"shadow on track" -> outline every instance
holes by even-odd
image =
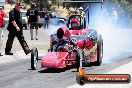
[[[41,73],[57,73],[66,72],[64,71],[75,69],[75,66],[68,66],[64,68],[46,68],[37,72]],[[74,71],[70,71],[72,72],[76,72],[76,70]]]

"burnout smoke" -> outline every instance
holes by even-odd
[[[102,34],[103,39],[104,43],[104,50],[103,63],[111,63],[116,62],[120,60],[124,59],[130,56],[132,51],[132,40],[131,42],[132,34],[132,30],[127,28],[124,28],[125,24],[124,22],[124,26],[121,21],[121,17],[119,17],[118,13],[117,15],[118,19],[114,20],[112,14],[112,12],[109,12],[107,9],[107,7],[103,7],[101,11],[101,7],[100,5],[96,5],[94,4],[89,7],[89,14],[90,12],[89,19],[90,17],[89,21],[90,21],[88,26],[87,24],[87,27],[95,29],[101,34]],[[49,36],[57,31],[57,29],[61,26],[50,26],[51,31],[50,29],[47,33],[48,37]],[[86,19],[88,23],[88,18],[86,18]],[[86,14],[87,17],[88,14]],[[85,12],[87,13],[87,11]]]
[[[111,14],[107,12],[106,8],[103,8],[102,10],[99,8],[95,7],[89,10],[91,11],[90,17],[93,17],[91,18],[90,19],[91,23],[90,21],[89,27],[92,28],[96,29],[100,34],[102,34],[103,39],[104,43],[104,52],[103,63],[110,63],[115,62],[119,60],[124,59],[129,56],[130,56],[130,54],[132,50],[132,40],[131,42],[132,34],[132,30],[127,28],[121,28],[125,25],[120,24],[120,22],[119,18],[120,18],[118,15],[118,20],[113,20],[113,18]]]

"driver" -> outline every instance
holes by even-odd
[[[69,30],[66,26],[64,26],[60,27],[57,31],[57,33],[50,36],[51,37],[50,46],[51,49],[52,45],[54,45],[54,43],[58,43],[57,42],[62,40],[62,41],[64,40],[68,40],[69,39],[71,34]]]
[[[79,20],[77,18],[73,18],[71,21],[71,29],[74,30],[79,30],[80,29]]]
[[[57,31],[57,34],[51,36],[50,47],[50,48],[52,52],[53,48],[52,46],[56,44],[59,45],[63,45],[67,42],[64,36],[65,34],[63,29],[61,28],[60,27]],[[56,50],[58,48],[55,48],[55,52]]]

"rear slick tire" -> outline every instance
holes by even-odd
[[[97,61],[93,64],[96,66],[100,66],[102,62],[103,54],[103,40],[101,36],[100,36],[98,41],[97,44]]]

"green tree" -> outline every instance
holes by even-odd
[[[51,7],[51,3],[50,5],[49,1],[54,5],[58,5],[59,1],[60,2],[64,0],[22,0],[27,4],[31,4],[32,2],[36,2],[36,3],[41,11],[43,8],[48,8],[50,11]]]
[[[117,10],[119,16],[123,21],[127,23],[127,27],[128,26],[132,25],[132,0],[112,0],[112,3],[115,4],[116,3],[118,5]]]

